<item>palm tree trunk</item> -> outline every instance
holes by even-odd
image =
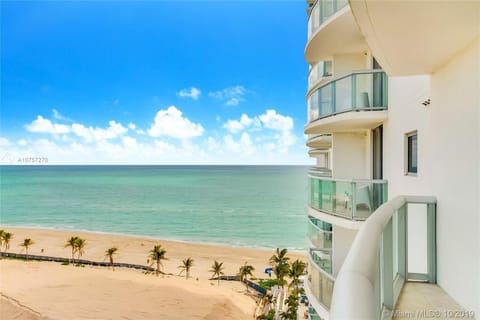
[[[156,277],[157,276],[158,278],[159,272],[159,268],[160,260],[157,260]]]
[[[113,258],[114,257],[110,257],[110,263],[113,271],[114,271]]]
[[[219,275],[217,278],[217,283],[218,281],[217,286],[218,287],[219,287],[220,277]]]

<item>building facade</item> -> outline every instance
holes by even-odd
[[[314,2],[307,1],[308,37],[304,58],[310,64],[307,94],[307,123],[304,130],[308,137],[309,155],[316,159],[316,166],[309,171],[308,203],[309,273],[306,290],[311,302],[310,318],[335,318],[331,313],[332,304],[339,305],[335,284],[346,259],[352,260],[351,248],[359,232],[381,205],[401,196],[409,196],[412,202],[405,205],[405,253],[396,242],[403,215],[392,217],[394,244],[375,258],[382,259],[392,251],[393,277],[400,277],[404,281],[428,279],[439,286],[462,307],[480,317],[480,78],[480,3],[476,1],[374,1],[318,0]],[[410,196],[430,197],[436,204],[424,205]],[[385,295],[383,286],[375,283],[376,296]],[[400,291],[401,285],[390,302],[392,309]],[[377,269],[378,277],[386,276],[382,266]],[[398,265],[407,264],[403,277]],[[435,208],[431,221],[427,208]]]

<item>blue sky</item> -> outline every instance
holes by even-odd
[[[50,163],[102,163],[215,164],[312,163],[306,152],[303,129],[306,119],[305,95],[308,67],[303,58],[307,26],[304,0],[292,1],[227,1],[128,2],[124,1],[69,1],[1,2],[1,109],[0,154],[4,162],[21,157],[47,157]]]

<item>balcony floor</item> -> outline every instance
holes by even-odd
[[[407,282],[403,288],[396,305],[393,319],[450,319],[455,318],[455,311],[464,311],[464,309],[449,296],[443,289],[436,285],[424,283]],[[467,317],[461,317],[457,316],[457,318],[465,318],[470,319]]]

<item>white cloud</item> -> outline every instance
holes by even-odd
[[[224,138],[225,147],[230,151],[237,153],[246,154],[252,154],[254,151],[254,147],[251,139],[249,134],[245,132],[244,132],[238,141],[235,141],[231,135],[226,135]]]
[[[225,104],[227,106],[236,106],[242,101],[238,98],[232,98],[228,100]]]
[[[8,139],[4,137],[0,137],[0,147],[7,147],[11,145],[12,144]]]
[[[291,117],[279,114],[273,108],[257,116],[250,117],[243,113],[239,120],[229,120],[222,126],[229,132],[235,134],[247,130],[251,134],[255,133],[254,139],[256,148],[283,153],[288,152],[289,148],[296,144],[297,138],[293,132],[293,120]],[[236,142],[230,135],[226,135],[224,141],[230,151],[236,151],[240,150],[245,151],[240,146],[240,142]],[[271,131],[277,132],[273,135]]]
[[[135,148],[137,145],[136,139],[132,137],[126,136],[122,138],[122,142],[125,147],[128,148]]]
[[[53,118],[57,120],[66,121],[72,121],[71,119],[64,116],[57,111],[59,110],[53,109],[52,110]]]
[[[220,100],[226,100],[225,105],[230,106],[235,106],[244,101],[244,96],[246,92],[246,90],[243,86],[239,85],[234,86],[226,88],[222,90],[209,93],[209,96]]]
[[[174,106],[170,106],[167,110],[159,110],[154,118],[154,122],[148,131],[149,135],[153,137],[168,136],[175,138],[182,139],[190,138],[203,135],[204,129],[201,124],[193,123],[187,118],[182,116],[182,112]]]
[[[216,139],[212,137],[208,137],[207,140],[207,147],[209,151],[211,151],[218,150],[220,146]]]
[[[70,127],[66,125],[53,123],[48,119],[43,118],[40,114],[37,117],[32,123],[25,125],[26,129],[31,132],[43,133],[60,134],[66,133],[70,132]]]
[[[223,121],[219,116],[211,115],[217,120],[213,123],[224,129],[223,134],[213,128],[205,138],[192,140],[188,138],[203,136],[206,131],[201,123],[194,122],[188,118],[175,105],[157,112],[150,127],[142,128],[131,122],[124,125],[112,119],[105,128],[79,123],[63,123],[58,119],[46,119],[39,115],[35,120],[24,126],[29,132],[51,133],[52,140],[36,137],[31,135],[12,140],[5,136],[0,138],[0,150],[5,154],[8,146],[9,159],[32,156],[44,156],[49,158],[49,163],[62,164],[136,163],[141,164],[192,164],[196,163],[229,164],[305,163],[309,160],[303,143],[299,143],[293,130],[294,126],[293,119],[272,109],[256,115],[241,114],[240,118]],[[54,117],[67,119],[56,111]]]
[[[240,118],[240,120],[228,120],[223,126],[223,128],[227,129],[229,132],[233,133],[237,133],[252,125],[252,124],[256,124],[258,126],[259,123],[258,118],[251,118],[247,115],[246,114],[242,114]]]
[[[91,127],[86,127],[82,124],[76,123],[72,124],[72,132],[78,136],[83,138],[87,142],[97,141],[110,139],[114,139],[122,135],[129,130],[119,123],[113,120],[111,120],[108,127],[104,129],[96,127],[96,128]]]
[[[266,129],[267,128],[275,130],[284,131],[292,130],[293,128],[293,120],[291,117],[278,114],[275,110],[271,109],[267,110],[265,114],[260,115],[259,118]]]
[[[184,98],[188,97],[194,100],[198,100],[201,94],[201,92],[198,88],[194,87],[190,87],[189,89],[183,89],[178,92],[177,91],[177,96]]]

